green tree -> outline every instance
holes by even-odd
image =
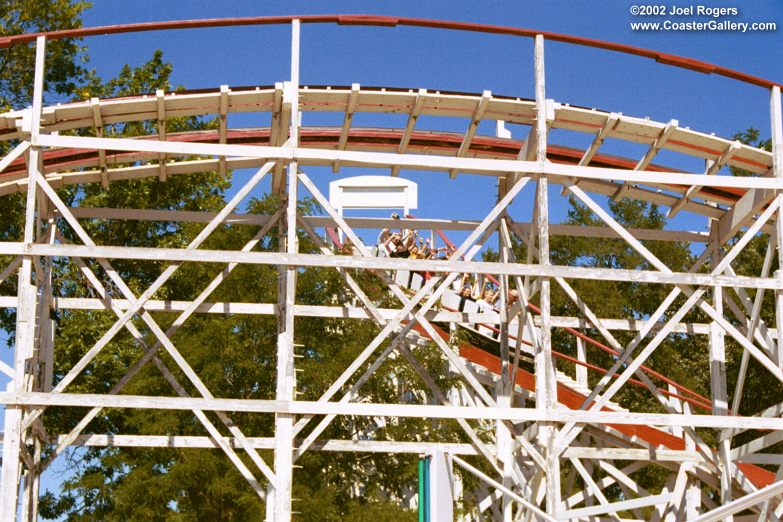
[[[220,450],[122,449],[91,448],[69,452],[74,475],[63,483],[59,492],[45,492],[41,504],[42,517],[76,520],[256,520],[265,507]],[[302,468],[296,472],[295,496],[303,500],[295,507],[315,520],[411,520],[414,513],[398,508],[398,501],[412,486],[416,469],[415,458],[310,452],[301,459]],[[174,335],[173,341],[214,395],[222,397],[274,398],[276,353],[276,322],[274,316],[195,315]],[[107,189],[95,184],[72,185],[59,191],[68,205],[85,207],[136,208],[215,211],[222,207],[230,181],[213,173],[172,176],[164,183],[152,178],[113,182]],[[316,399],[380,329],[354,321],[298,318],[296,342],[306,347],[299,362],[298,389],[305,399]],[[204,225],[173,222],[83,220],[83,226],[98,244],[184,247]],[[110,313],[95,311],[58,311],[57,316],[55,381],[62,378],[89,346],[93,346],[117,318]],[[206,435],[205,430],[190,413],[104,410],[85,430],[96,433]],[[160,89],[170,91],[171,67],[157,51],[147,63],[137,67],[125,66],[116,78],[102,83],[93,73],[76,95],[81,98],[135,95]],[[68,389],[75,392],[107,392],[142,353],[128,332],[122,331]],[[236,269],[211,298],[217,301],[276,302],[277,267],[242,265]],[[381,439],[408,434],[423,439],[436,428],[458,442],[449,423],[432,424],[424,420],[407,420],[379,427],[366,418],[340,418],[322,435],[326,438],[349,438],[362,431]],[[426,401],[418,377],[392,360],[365,386],[367,399],[391,402],[407,391]],[[351,300],[335,270],[309,269],[299,272],[298,303],[319,304]],[[186,263],[154,299],[193,299],[223,266]],[[144,291],[165,267],[161,263],[116,261],[111,263],[136,295]],[[92,297],[96,295],[70,261],[60,261],[55,268],[55,294],[62,297]],[[218,228],[206,243],[211,248],[239,250],[259,228],[227,225]],[[153,366],[142,371],[123,391],[136,394],[174,395],[172,388]],[[44,417],[49,433],[66,433],[75,426],[85,411],[51,408]],[[273,416],[240,414],[232,417],[248,436],[272,436]],[[156,123],[145,121],[105,127],[105,135],[129,137],[157,133]],[[168,135],[214,128],[214,121],[186,118],[166,122]],[[271,196],[252,200],[245,211],[270,216],[281,203]],[[375,276],[359,273],[354,275],[369,295],[383,299],[382,284]],[[198,393],[170,357],[161,357],[192,396]],[[120,295],[98,264],[89,265],[112,295]],[[443,365],[433,351],[423,348],[416,351],[425,365]],[[278,251],[274,230],[257,248],[266,251]],[[159,312],[153,315],[165,331],[176,315]],[[58,223],[67,240],[79,242],[65,222]],[[317,247],[303,235],[300,250],[314,253]],[[150,345],[156,340],[140,321],[135,322]],[[314,204],[302,200],[300,211],[313,212]],[[13,330],[13,316],[8,316],[6,326]],[[271,452],[262,452],[270,463]]]
[[[81,13],[91,5],[86,1],[54,0],[0,0],[0,36],[10,36],[19,34],[72,29],[82,27]],[[89,73],[84,67],[86,56],[82,47],[73,38],[48,42],[47,46],[45,87],[50,95],[70,98],[75,90],[87,80]],[[0,111],[23,107],[31,102],[34,71],[35,46],[31,44],[18,46],[0,51]]]

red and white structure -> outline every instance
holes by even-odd
[[[771,266],[783,232],[783,133],[780,84],[697,61],[626,46],[531,30],[367,15],[328,15],[172,22],[88,29],[0,38],[1,48],[35,41],[37,52],[33,106],[0,115],[0,139],[19,142],[0,162],[0,196],[22,192],[27,199],[23,241],[0,243],[0,254],[13,260],[0,270],[0,280],[18,277],[18,295],[0,296],[0,305],[17,311],[14,365],[0,364],[11,383],[0,399],[6,408],[0,498],[0,521],[16,521],[19,502],[23,520],[36,520],[39,476],[57,455],[73,445],[220,448],[267,506],[266,520],[291,521],[294,461],[306,451],[362,451],[443,455],[456,472],[475,475],[482,486],[474,515],[499,520],[639,520],[651,513],[654,520],[780,520],[783,516],[783,456],[763,451],[783,439],[783,403],[744,417],[737,416],[749,361],[755,360],[783,386],[783,350],[777,330],[783,322],[783,265]],[[291,78],[269,87],[147,93],[132,97],[43,106],[44,48],[51,39],[148,30],[288,23],[292,34]],[[299,80],[299,43],[303,24],[409,26],[483,32],[535,39],[535,93],[528,99],[481,93],[445,93],[422,90],[302,86]],[[602,48],[751,83],[768,91],[773,152],[663,122],[573,106],[547,97],[544,53],[547,40]],[[405,225],[420,230],[462,230],[468,236],[445,261],[374,257],[355,230],[400,226],[392,219],[344,217],[306,174],[313,166],[331,166],[339,177],[370,167],[387,169],[393,180],[401,169],[450,174],[448,182],[458,184],[468,174],[497,185],[497,200],[481,220],[407,219]],[[271,399],[215,398],[170,337],[193,313],[277,314],[276,395]],[[111,184],[142,177],[168,178],[243,168],[257,169],[220,212],[68,207],[55,190],[70,184]],[[337,317],[377,323],[380,332],[317,401],[296,398],[295,316]],[[455,418],[464,432],[466,443],[324,440],[319,436],[336,416]],[[191,410],[209,435],[201,437],[90,433],[83,431],[103,407]],[[185,248],[150,248],[95,244],[82,223],[92,220],[149,220],[205,223],[202,232]],[[597,278],[672,288],[651,318],[597,317],[568,281]],[[619,238],[648,262],[648,270],[617,270],[557,265],[550,258],[551,235]],[[51,310],[104,310],[117,316],[115,323],[60,380],[52,380],[57,349]],[[647,368],[648,357],[671,334],[706,338],[704,358],[711,368],[711,396],[703,397],[665,378],[666,368]],[[597,203],[597,196],[634,198],[708,218],[711,232],[627,229]],[[379,404],[354,401],[366,379],[393,353],[419,373],[432,392],[429,404]],[[68,387],[121,330],[128,330],[139,345],[139,360],[109,394],[74,394]],[[277,303],[219,303],[209,296],[238,264],[275,265],[280,271]],[[356,300],[350,304],[303,305],[295,301],[298,266],[337,268]],[[153,299],[182,263],[215,263],[225,268],[194,301],[170,302]],[[497,313],[455,309],[454,283],[464,272],[495,275],[502,291]],[[603,221],[603,227],[576,227],[550,223],[549,185],[561,186]],[[53,298],[50,264],[54,258],[74,260],[97,298]],[[112,265],[113,260],[153,260],[171,263],[147,290],[136,296]],[[441,355],[463,382],[457,390],[440,390],[409,348],[424,341]],[[694,242],[703,253],[689,272],[672,270],[645,246],[644,241]],[[321,241],[322,255],[298,253],[297,227],[319,240],[316,227],[338,228],[356,247],[357,255],[337,255]],[[153,397],[121,394],[123,387],[148,363],[158,367],[181,396]],[[223,223],[262,227],[240,252],[202,249],[203,242]],[[284,204],[271,216],[238,213],[238,204],[266,177]],[[368,298],[346,269],[371,270],[385,278],[398,307],[382,308]],[[731,263],[758,233],[771,237],[761,274],[737,276]],[[71,433],[46,433],[40,426],[49,406],[92,408]],[[659,412],[626,411],[612,401],[618,391],[634,382],[660,402]],[[250,438],[230,418],[237,412],[275,413],[274,438]],[[457,341],[435,323],[459,324],[497,338],[497,355]],[[555,329],[566,329],[578,340],[573,374],[558,369],[551,336]],[[135,139],[103,137],[104,125],[157,119],[159,135]],[[218,117],[219,129],[178,134],[164,132],[166,120],[184,116]],[[652,164],[659,151],[707,160],[704,172],[670,171]],[[733,402],[728,401],[725,339],[732,338],[744,351]],[[366,129],[352,125],[355,113],[407,114],[405,127]],[[626,159],[601,154],[601,145],[608,137],[646,145],[643,157]],[[481,121],[527,125],[529,132],[523,140],[477,133]],[[467,129],[461,133],[417,130],[417,118],[465,118]],[[272,116],[269,128],[230,128],[228,114],[264,111]],[[597,382],[587,377],[592,349],[611,350],[617,361]],[[592,145],[579,151],[549,141],[552,128],[588,134]],[[561,288],[581,313],[572,317],[552,316],[549,299],[553,284]],[[662,492],[647,492],[633,476],[650,465],[669,474]],[[342,127],[302,127],[301,112],[341,112]],[[326,210],[322,216],[300,216],[295,202],[302,187]],[[285,236],[279,254],[252,250],[273,226]],[[190,397],[156,353],[163,349],[200,395]],[[760,319],[764,292],[776,295],[776,325]],[[477,255],[494,236],[501,247],[499,262],[482,262]],[[155,319],[161,309],[180,314],[165,332]],[[528,259],[515,259],[511,245],[515,238],[528,244]],[[751,171],[756,177],[733,177],[719,173],[724,165]],[[698,308],[710,322],[685,324],[683,317]],[[66,243],[57,228],[67,223],[81,243]],[[522,204],[535,208],[532,223],[514,217]],[[155,345],[146,343],[134,320],[155,334]],[[704,443],[701,430],[716,431],[717,448]],[[94,129],[96,137],[79,137],[62,131]],[[83,260],[95,260],[107,278],[99,278]],[[621,488],[623,500],[608,500],[606,488]],[[631,344],[618,342],[617,331],[634,332]],[[752,441],[737,445],[734,438],[753,429]],[[507,304],[507,289],[517,288],[520,301]],[[414,282],[407,272],[429,272],[431,277]],[[535,195],[523,203],[522,189],[535,186]],[[582,330],[598,331],[601,339],[590,339]],[[486,461],[491,473],[478,468],[475,459]],[[216,412],[220,427],[203,412]],[[55,451],[42,461],[44,446]],[[273,448],[273,460],[261,455]]]

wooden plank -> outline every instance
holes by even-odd
[[[77,218],[90,218],[124,220],[139,220],[205,223],[210,221],[215,216],[212,212],[194,211],[135,209],[116,209],[96,207],[68,207]],[[693,231],[627,228],[637,239],[682,242],[709,242],[709,233]],[[622,237],[609,227],[556,224],[549,224],[550,235],[601,238],[619,238]],[[406,218],[406,223],[418,230],[472,230],[479,222],[470,220],[457,220]],[[345,222],[352,228],[378,229],[391,228],[400,222],[387,218],[358,218],[344,217]],[[252,225],[264,224],[268,218],[264,215],[231,213],[226,219],[225,223]],[[336,222],[329,216],[304,216],[301,218],[316,227],[336,226]],[[515,222],[515,228],[526,233],[530,230],[531,223]]]
[[[419,116],[421,112],[424,101],[427,94],[427,90],[422,88],[418,92],[410,112],[397,152],[401,154],[405,153],[407,149],[413,131]],[[398,176],[399,170],[399,166],[393,166],[391,170],[391,176],[394,177]]]
[[[102,120],[100,100],[94,97],[90,99],[90,104],[92,109],[94,133],[98,137],[104,137],[103,118]],[[101,183],[104,188],[108,188],[109,182],[107,171],[106,152],[103,148],[98,151],[99,159],[99,166],[101,174]]]
[[[645,154],[635,166],[633,170],[640,171],[645,170],[649,165],[674,132],[678,128],[679,122],[673,119],[666,126],[661,129],[660,133],[654,142]],[[619,201],[628,195],[630,187],[630,183],[624,182],[613,197],[614,201]]]
[[[162,248],[33,244],[27,247],[22,243],[0,243],[0,255],[21,255],[95,258],[100,259],[131,259],[165,261],[190,261],[220,263],[274,264],[369,269],[425,271],[437,273],[486,273],[541,277],[558,277],[578,279],[599,279],[648,283],[700,286],[721,286],[750,288],[783,289],[783,282],[765,278],[673,272],[663,273],[656,271],[573,267],[557,265],[547,266],[519,263],[512,265],[497,263],[437,260],[415,260],[396,258],[366,258],[343,256],[327,258],[321,255],[305,254],[292,255],[279,253],[194,250]]]
[[[740,150],[742,144],[738,141],[733,141],[727,148],[718,159],[711,163],[706,170],[705,175],[716,175],[721,168]],[[687,201],[694,197],[696,197],[703,187],[695,185],[688,188],[686,192],[678,202],[671,206],[667,214],[668,219],[673,218],[684,206]]]
[[[622,501],[613,502],[609,504],[570,510],[564,512],[558,513],[558,519],[578,519],[584,517],[590,517],[601,514],[612,513],[616,513],[643,507],[653,506],[669,502],[671,501],[672,497],[671,493],[662,493],[662,494]]]
[[[227,85],[220,85],[220,98],[218,115],[219,121],[219,127],[218,131],[219,137],[219,143],[223,144],[226,143],[227,131],[227,120],[229,108],[229,100],[231,92]],[[218,171],[221,176],[226,176],[227,171],[226,166],[226,157],[219,157],[219,167]]]
[[[165,98],[166,112],[172,117],[208,115],[219,113],[220,93],[168,93]],[[156,118],[156,99],[142,96],[128,99],[100,101],[106,124]],[[723,150],[728,140],[678,127],[663,148],[697,157],[709,158],[714,150]],[[45,132],[50,132],[90,126],[92,122],[89,104],[73,103],[44,109]],[[560,128],[595,134],[595,129],[606,116],[605,112],[565,106],[558,108],[558,116],[554,125]],[[532,124],[534,119],[530,100],[501,99],[491,101],[485,117],[521,124]],[[427,104],[425,114],[463,118],[475,105],[478,95],[450,95],[433,93],[433,103]],[[652,143],[659,137],[662,124],[638,118],[623,117],[617,133],[619,139],[643,143]],[[231,112],[256,112],[269,109],[274,89],[240,90],[230,96]],[[393,91],[376,91],[366,107],[369,112],[401,113],[412,106],[415,96]],[[301,89],[303,110],[336,111],[335,98],[344,96],[346,89]],[[759,174],[765,173],[772,164],[770,153],[744,146],[728,164]],[[20,111],[3,114],[0,121],[15,122],[5,124],[13,128]]]
[[[779,481],[772,484],[731,502],[723,505],[696,518],[691,522],[714,522],[725,519],[733,514],[760,503],[767,499],[780,495],[783,490],[783,481]]]
[[[344,166],[389,167],[394,165],[419,170],[440,170],[447,171],[454,168],[471,173],[496,176],[510,172],[524,172],[532,174],[544,174],[571,178],[610,179],[621,181],[632,181],[654,185],[661,183],[660,174],[646,171],[637,173],[615,168],[588,167],[551,163],[542,165],[537,162],[509,160],[446,157],[407,154],[403,155],[386,153],[324,150],[293,147],[276,147],[174,142],[154,142],[147,140],[119,138],[98,138],[42,135],[33,139],[33,145],[49,147],[63,147],[81,149],[94,149],[103,148],[125,151],[160,152],[175,154],[255,157],[276,160],[297,161],[303,165],[323,165],[339,159]],[[776,179],[751,177],[710,176],[669,171],[666,175],[666,184],[687,185],[699,184],[706,187],[719,187],[761,189],[783,189],[783,182]]]
[[[32,257],[24,256],[18,274],[17,293],[19,302],[16,315],[16,325],[14,348],[14,376],[7,389],[18,393],[33,389],[33,370],[28,363],[34,357],[36,317],[37,291],[32,280]],[[3,445],[2,469],[0,473],[0,519],[4,522],[12,522],[16,517],[21,468],[20,457],[26,453],[26,449],[22,451],[21,442],[26,438],[22,426],[22,411],[9,407],[5,412],[5,434],[9,441]],[[30,110],[30,135],[33,139],[39,134],[43,101],[46,47],[46,38],[40,35],[36,40],[34,83],[33,88],[33,104]],[[26,244],[33,243],[35,235],[36,189],[27,192],[26,200],[23,239]],[[28,165],[28,184],[33,186],[42,164],[40,155],[41,151],[35,146],[30,151]]]
[[[465,157],[469,149],[470,145],[492,97],[491,91],[485,90],[477,103],[469,125],[463,137],[463,139],[457,153],[457,157]],[[456,168],[449,171],[449,177],[452,179],[456,178],[457,174]]]
[[[360,84],[356,83],[351,85],[351,89],[346,106],[343,123],[340,134],[337,147],[338,150],[345,150],[351,125],[358,100],[360,89]],[[332,163],[332,173],[338,173],[340,169],[340,164],[338,160]]]
[[[165,101],[165,92],[160,88],[156,93],[157,120],[158,136],[159,140],[166,141],[166,124]],[[166,169],[166,154],[158,153],[159,173],[159,181],[165,182],[167,178]]]

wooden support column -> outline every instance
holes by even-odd
[[[37,291],[32,278],[33,256],[24,256],[18,275],[18,283],[14,371],[14,381],[8,385],[8,391],[23,392],[32,390],[34,368],[32,366],[35,338]],[[21,443],[24,439],[21,410],[6,406],[5,414],[2,471],[0,475],[0,522],[13,522],[16,518],[19,489],[19,479],[22,473],[20,460],[21,452]],[[40,147],[31,147],[28,165],[28,185],[23,243],[30,245],[35,241],[36,191],[36,178],[43,166]],[[31,141],[39,135],[43,98],[46,37],[41,36],[36,39],[36,52],[33,103],[31,111],[29,134]]]
[[[406,126],[397,151],[400,155],[406,152],[413,131],[421,111],[427,93],[426,89],[419,89],[408,119]],[[391,176],[394,177],[398,176],[400,167],[396,165],[391,168]]]
[[[166,141],[166,126],[165,103],[165,93],[162,89],[156,90],[156,103],[158,122],[158,135],[160,141]],[[167,180],[167,174],[166,165],[167,161],[165,153],[158,153],[159,171],[159,181],[164,182]]]
[[[781,92],[780,87],[776,86],[772,89],[770,103],[773,162],[772,168],[775,178],[783,180],[783,111],[781,107]],[[777,280],[783,279],[783,226],[783,209],[779,208],[776,214],[776,231],[779,267],[775,274]],[[777,289],[775,293],[776,311],[776,324],[779,332],[783,326],[783,291]],[[783,369],[783,335],[778,335],[776,361],[779,367]],[[783,193],[779,190],[776,197],[783,202]]]
[[[496,398],[498,407],[512,407],[512,388],[509,343],[508,304],[509,275],[500,275],[499,299],[500,321],[500,378],[496,385]],[[514,463],[512,441],[510,430],[502,421],[496,421],[496,439],[498,460],[502,463],[503,478],[502,482],[505,487],[510,489],[514,486],[513,473],[513,467]],[[508,494],[504,494],[502,501],[502,522],[512,522],[513,508],[513,500]],[[510,260],[510,252],[511,244],[508,243],[506,234],[499,233],[500,243],[500,261],[507,264]],[[504,194],[499,192],[499,202]],[[506,217],[501,217],[501,221],[505,221]],[[505,223],[500,227],[506,227]]]
[[[713,415],[728,415],[728,404],[726,374],[725,333],[718,323],[714,321],[710,325],[709,344],[712,409]],[[719,442],[718,455],[721,490],[721,502],[725,504],[732,500],[730,440],[724,439]],[[717,222],[713,221],[711,225],[712,246],[712,267],[717,266],[722,259],[719,238],[719,227]],[[723,315],[723,287],[714,287],[713,292],[714,306],[717,313]]]
[[[219,143],[224,144],[226,143],[227,135],[227,120],[229,105],[230,88],[226,85],[221,85],[220,88],[219,113]],[[226,175],[226,156],[220,156],[218,162],[218,172],[222,178]]]
[[[555,370],[551,347],[550,279],[542,276],[540,290],[540,303],[541,313],[540,342],[535,355],[536,391],[536,409],[551,411],[556,408],[556,387]],[[550,423],[541,423],[538,435],[539,444],[544,448],[546,484],[546,513],[554,517],[560,508],[560,472],[559,457],[555,449],[556,427]],[[547,138],[544,52],[544,35],[537,35],[535,39],[535,80],[537,113],[536,126],[537,145],[536,158],[541,165],[546,164]],[[546,266],[550,265],[549,256],[548,186],[546,175],[542,175],[538,179],[536,197],[538,248],[539,263]]]
[[[278,286],[278,309],[277,372],[276,399],[282,401],[293,401],[295,397],[294,338],[294,311],[297,267],[281,265],[279,269]],[[275,453],[274,460],[276,483],[274,487],[274,499],[267,499],[267,505],[273,500],[274,508],[271,519],[276,522],[287,522],[291,520],[291,509],[293,478],[293,437],[294,415],[277,413],[275,421]],[[280,249],[289,255],[296,254],[298,250],[296,230],[298,167],[297,162],[291,162],[288,166],[288,183],[286,196],[287,206],[285,215],[280,219]],[[300,20],[293,20],[292,25],[292,46],[291,75],[294,97],[292,101],[291,136],[293,143],[298,140],[298,110]],[[270,510],[267,508],[267,521],[270,522]]]
[[[93,117],[93,125],[96,137],[100,138],[104,137],[103,121],[102,119],[100,101],[97,97],[92,97],[90,101]],[[104,188],[108,188],[109,184],[108,173],[106,159],[106,150],[102,148],[98,150],[99,160],[99,165],[101,176],[101,183]]]
[[[771,129],[773,160],[772,172],[777,179],[783,179],[783,113],[780,87],[776,86],[771,91],[770,107],[771,119]],[[775,273],[775,278],[779,280],[783,278],[783,260],[781,246],[783,239],[783,209],[779,208],[776,214],[775,236],[778,253],[779,268]],[[783,324],[783,291],[777,290],[775,294],[776,312],[776,324],[779,333]],[[779,368],[783,368],[783,335],[779,334],[775,345],[776,349],[774,355]],[[770,503],[767,499],[763,504],[759,520],[768,520],[770,513]],[[776,472],[776,481],[779,481],[783,472],[783,465]],[[783,203],[783,194],[778,192],[777,198]],[[783,504],[782,501],[778,506],[778,512]],[[730,439],[726,442],[730,443]],[[777,511],[773,514],[777,515]]]
[[[586,388],[588,385],[588,378],[587,367],[582,365],[576,365],[575,370],[576,383]],[[586,342],[580,337],[576,337],[577,359],[583,363],[587,363],[587,359]]]
[[[51,314],[53,308],[52,285],[52,257],[41,257],[36,263],[35,283],[40,293],[36,310],[37,328],[34,332],[33,355],[30,360],[29,385],[25,388],[37,392],[48,392],[52,388],[55,324]],[[38,500],[39,494],[43,444],[45,443],[42,419],[38,418],[33,424],[32,461],[34,466],[25,470],[22,506],[22,520],[29,522],[38,521]],[[36,236],[38,242],[54,243],[56,229],[53,208],[41,189],[38,189],[37,199]]]

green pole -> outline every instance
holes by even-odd
[[[424,498],[424,522],[430,522],[430,495],[431,491],[430,484],[430,456],[425,457],[424,472],[425,493]]]
[[[425,459],[421,456],[418,462],[418,522],[425,522],[425,496],[426,498],[425,489]]]

